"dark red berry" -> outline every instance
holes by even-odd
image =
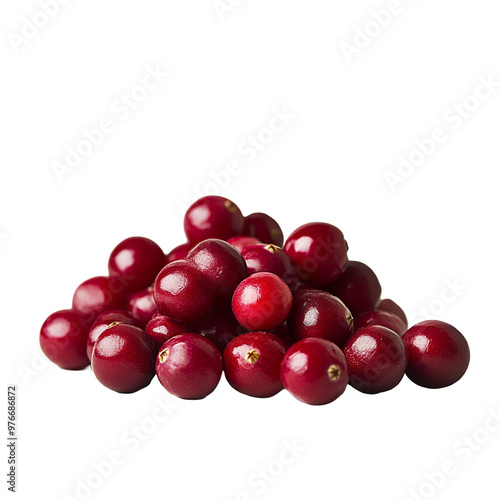
[[[336,296],[346,305],[354,316],[358,315],[361,313],[375,309],[380,299],[381,291],[381,286],[374,272],[368,266],[361,262],[355,261],[349,261],[347,268],[333,283],[325,285],[323,289]]]
[[[349,336],[353,331],[354,320],[350,312],[344,304],[336,297],[326,292],[317,290],[305,290],[295,294],[292,308],[287,320],[287,324],[291,334],[296,340],[312,337],[329,340],[341,347]]]
[[[287,348],[294,344],[297,340],[291,333],[286,323],[286,322],[271,330],[270,333],[272,333],[280,338],[284,342],[287,347]]]
[[[79,370],[85,368],[89,363],[86,352],[87,339],[89,330],[89,322],[84,316],[72,309],[57,311],[49,316],[42,325],[39,338],[41,348],[47,358],[61,368],[71,370]]]
[[[245,217],[243,233],[244,235],[258,238],[263,243],[276,245],[282,248],[284,240],[283,233],[278,223],[270,216],[264,213],[254,213]]]
[[[305,403],[313,405],[323,405],[333,401],[343,394],[348,383],[348,371],[346,359],[339,347],[327,340],[316,338],[308,338],[299,341],[290,347],[282,360],[280,373],[284,387],[296,398]]]
[[[165,255],[161,248],[153,241],[147,238],[141,237],[130,237],[119,243],[111,253],[108,264],[109,275],[120,278],[120,280],[124,285],[124,291],[131,293],[148,287],[154,280],[156,276],[164,265]]]
[[[127,297],[127,310],[133,317],[137,319],[143,328],[158,311],[154,298],[153,291],[153,286],[149,287],[132,294]]]
[[[180,398],[187,399],[201,399],[213,392],[221,378],[223,366],[221,354],[215,344],[205,337],[194,333],[184,333],[176,336],[166,341],[161,348],[157,356],[156,369],[158,379],[168,392]]]
[[[456,328],[442,321],[432,320],[419,323],[410,328],[402,337],[409,354],[409,362],[406,373],[411,380],[421,386],[429,388],[441,388],[454,384],[464,375],[468,367],[470,359],[470,350],[466,339]]]
[[[99,336],[94,346],[92,357],[92,369],[98,380],[106,387],[120,393],[131,393],[148,386],[155,374],[155,364],[156,350],[153,342],[141,328],[120,323],[108,328]]]
[[[232,307],[233,313],[238,322],[245,328],[251,331],[262,330],[269,330],[278,326],[284,322],[288,315],[292,306],[292,293],[284,281],[274,274],[262,272],[254,274],[248,277],[239,284],[234,293],[232,301]]]
[[[224,370],[225,376],[232,387],[242,393],[250,396],[263,398],[272,396],[284,389],[280,377],[280,365],[286,351],[286,344],[278,336],[265,332],[250,332],[241,335],[230,341],[223,352]]]
[[[248,246],[249,246],[262,243],[259,239],[253,237],[245,236],[236,236],[231,238],[230,237],[227,241],[227,242],[236,248],[241,254],[242,250]]]
[[[225,240],[234,236],[241,235],[244,227],[244,218],[239,208],[231,201],[225,198],[218,196],[205,196],[192,204],[186,212],[184,220],[184,230],[189,242],[194,244],[209,238],[215,238]]]
[[[209,314],[215,306],[217,295],[217,290],[211,284],[208,278],[199,270],[190,263],[184,260],[178,260],[169,264],[162,269],[155,280],[154,289],[154,296],[159,312],[178,321],[189,323],[197,320]]]
[[[408,360],[405,346],[400,336],[393,331],[382,326],[367,326],[359,329],[348,339],[344,347],[344,353],[348,363],[350,378],[350,384],[362,393],[373,394],[389,390],[397,386],[404,376]]]
[[[403,321],[396,315],[385,311],[377,310],[372,311],[368,311],[356,317],[354,323],[354,329],[356,330],[363,327],[376,325],[383,326],[392,330],[401,336],[405,333],[406,327]]]
[[[147,324],[145,330],[147,335],[152,338],[155,343],[157,350],[169,339],[177,335],[185,333],[190,333],[193,329],[189,326],[157,313]]]
[[[376,309],[385,311],[394,314],[400,318],[403,322],[405,326],[405,331],[408,327],[408,320],[406,314],[400,306],[390,299],[383,299],[377,305]]]
[[[165,265],[176,260],[184,260],[187,256],[189,252],[193,247],[193,244],[187,242],[177,246],[168,253],[165,257]]]
[[[309,223],[299,227],[290,235],[285,244],[285,251],[298,267],[300,278],[307,283],[315,285],[324,285],[337,279],[345,270],[348,264],[347,251],[347,245],[341,231],[333,225],[325,223]]]

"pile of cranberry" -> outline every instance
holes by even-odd
[[[283,234],[276,221],[264,213],[255,213],[245,217],[234,203],[223,197],[207,196],[195,202],[185,214],[184,227],[188,241],[165,254],[155,242],[143,237],[131,237],[121,242],[111,253],[108,264],[109,275],[91,278],[76,288],[71,309],[58,311],[47,318],[40,331],[40,346],[48,358],[62,368],[73,370],[83,369],[90,364],[96,377],[105,386],[120,393],[131,393],[147,386],[156,375],[167,391],[181,398],[198,399],[209,395],[219,383],[223,370],[230,385],[242,393],[256,397],[271,397],[285,388],[300,401],[316,405],[332,402],[344,392],[348,383],[361,392],[372,394],[393,389],[406,374],[414,383],[431,388],[445,387],[459,381],[468,367],[470,355],[467,341],[457,329],[441,321],[424,321],[409,329],[405,312],[390,299],[381,300],[381,286],[374,272],[364,263],[347,260],[348,247],[341,230],[328,223],[308,223],[294,230],[284,244]]]

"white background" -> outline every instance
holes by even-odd
[[[84,498],[81,481],[92,483],[88,498],[158,498],[228,500],[250,498],[474,499],[480,487],[484,498],[499,499],[500,423],[494,425],[491,415],[500,411],[498,365],[500,339],[496,318],[498,307],[498,195],[500,86],[479,102],[473,97],[481,78],[500,82],[498,3],[492,0],[460,1],[403,0],[384,27],[373,23],[373,14],[396,4],[385,1],[244,1],[219,14],[210,1],[69,1],[41,28],[25,27],[32,18],[44,23],[37,1],[1,2],[1,57],[0,244],[4,413],[7,383],[18,384],[19,436],[18,499]],[[99,384],[90,371],[66,372],[44,362],[38,346],[38,330],[49,313],[70,306],[73,289],[87,277],[106,273],[107,256],[116,243],[130,235],[150,236],[167,250],[183,241],[182,208],[213,186],[210,175],[225,170],[229,161],[234,167],[230,178],[220,173],[217,193],[233,199],[245,213],[265,210],[278,220],[287,234],[302,223],[318,219],[341,227],[350,245],[350,258],[366,261],[379,275],[385,296],[398,301],[415,321],[428,315],[452,323],[466,335],[473,355],[468,373],[458,384],[443,390],[425,390],[405,379],[395,390],[371,397],[349,388],[337,402],[320,408],[303,405],[284,392],[268,400],[256,400],[233,391],[224,380],[207,400],[189,402],[173,399],[155,379],[148,388],[130,396],[113,393]],[[439,127],[447,138],[392,190],[385,172],[397,173],[400,155],[406,157]],[[58,178],[53,168],[105,118],[114,128],[79,164]],[[248,153],[248,136],[260,134],[266,141],[273,110],[285,110],[295,117],[256,154]],[[154,90],[137,89],[150,67],[170,73]],[[95,465],[111,457],[122,457],[106,479],[95,472]],[[131,93],[143,101],[124,108],[120,100]],[[165,414],[158,402],[176,407],[164,422],[155,422]],[[456,118],[464,99],[469,109],[467,118]],[[358,43],[349,61],[341,47]],[[297,447],[296,456],[284,452],[284,442]],[[141,429],[141,442],[130,437],[136,428]],[[452,474],[439,474],[445,461]],[[367,22],[371,37],[362,39]]]

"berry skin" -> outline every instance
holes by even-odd
[[[142,329],[133,326],[120,323],[109,327],[99,336],[94,346],[92,357],[92,369],[98,380],[106,387],[120,393],[131,393],[148,386],[155,374],[155,362],[156,350],[153,342]]]
[[[229,383],[236,390],[244,394],[255,397],[264,398],[273,396],[284,388],[280,378],[280,365],[286,351],[286,344],[278,336],[265,332],[249,332],[232,339],[223,351],[224,372]]]
[[[193,244],[187,242],[177,246],[173,249],[167,254],[165,256],[165,265],[176,260],[185,260],[189,252],[193,248]]]
[[[347,362],[344,355],[338,346],[327,340],[316,338],[307,338],[297,342],[290,347],[283,358],[280,369],[281,377],[284,387],[296,398],[305,403],[313,405],[323,405],[333,401],[343,394],[348,383],[348,373]]]
[[[236,287],[247,275],[247,267],[245,261],[238,250],[226,242],[218,239],[208,239],[195,246],[189,253],[186,259],[189,262],[201,272],[212,283],[208,285],[213,287],[217,290],[218,298],[224,302],[230,302],[231,298]]]
[[[394,314],[400,318],[403,322],[405,326],[405,332],[408,328],[408,320],[406,314],[400,306],[390,299],[383,299],[377,305],[376,309],[388,312]]]
[[[176,336],[166,341],[162,346],[158,354],[156,364],[156,372],[160,382],[168,392],[180,398],[187,399],[202,399],[214,391],[221,378],[223,366],[221,353],[213,342],[202,336],[194,333],[184,333]]]
[[[348,264],[347,251],[347,245],[341,231],[333,225],[325,223],[308,223],[297,228],[288,238],[285,243],[285,251],[298,268],[299,277],[308,284],[317,285],[324,285],[334,281],[344,272]]]
[[[149,286],[154,280],[158,273],[164,265],[165,255],[161,248],[153,241],[147,238],[141,237],[130,237],[119,243],[111,253],[108,263],[109,274],[110,276],[119,278],[124,285],[124,291],[128,293],[136,292]]]
[[[126,301],[124,293],[124,286],[120,279],[111,277],[98,276],[87,280],[78,286],[73,296],[72,307],[75,311],[88,316],[88,320],[94,320],[98,315],[107,310],[120,309],[124,309]]]
[[[245,217],[243,235],[254,237],[267,244],[273,244],[282,248],[284,240],[283,233],[278,223],[270,216],[264,213],[254,213]]]
[[[395,332],[382,326],[375,325],[361,328],[354,333],[347,341],[344,347],[344,353],[348,363],[350,378],[350,384],[356,389],[363,393],[374,394],[392,389],[397,386],[403,377],[408,363],[408,358],[404,343]]]
[[[429,388],[439,388],[446,387],[455,383],[464,375],[468,367],[470,359],[470,350],[466,339],[456,328],[444,322],[435,320],[429,320],[416,324],[405,333],[403,339],[409,354],[409,362],[406,373],[413,382],[421,386]]]
[[[69,309],[58,311],[52,314],[46,319],[41,328],[39,340],[41,348],[47,358],[61,368],[71,370],[79,370],[84,368],[90,364],[86,352],[87,339],[89,330],[89,322],[84,316],[73,310]]]
[[[291,334],[296,340],[312,337],[329,340],[342,348],[347,338],[352,334],[354,322],[352,315],[345,305],[336,297],[323,291],[315,290],[305,290],[295,294],[292,308],[287,320],[287,324]]]
[[[236,237],[228,238],[227,242],[236,248],[240,253],[248,246],[254,245],[263,243],[258,239],[253,237],[247,236],[234,236]]]
[[[225,198],[218,196],[205,196],[194,202],[188,209],[184,218],[184,230],[189,242],[195,244],[210,238],[215,238],[224,240],[242,234],[245,221],[240,209],[231,201]]]
[[[385,311],[377,310],[372,311],[368,311],[355,318],[354,325],[354,329],[356,330],[363,327],[375,325],[383,326],[392,330],[401,336],[405,333],[406,329],[404,322],[396,315]]]
[[[144,328],[149,321],[158,311],[154,298],[153,291],[153,286],[149,287],[132,294],[127,297],[127,312],[139,321],[140,326]]]
[[[96,341],[103,331],[104,331],[113,323],[117,323],[117,322],[139,327],[141,324],[138,320],[133,317],[125,310],[113,310],[111,311],[107,311],[99,315],[91,327],[87,339],[87,346],[86,350],[89,361],[91,360],[93,348]]]
[[[169,339],[179,334],[191,332],[191,328],[183,323],[174,320],[162,315],[157,314],[147,323],[145,330],[147,335],[154,341],[157,351],[158,351],[163,344]]]
[[[381,285],[376,275],[368,266],[361,262],[355,261],[349,261],[347,268],[333,283],[324,286],[323,289],[340,299],[348,308],[354,316],[356,316],[366,311],[374,310],[379,302],[381,294]]]
[[[154,298],[160,313],[178,321],[188,323],[195,321],[209,314],[215,306],[217,295],[217,290],[211,284],[209,279],[199,270],[190,263],[184,260],[179,260],[169,264],[162,269],[155,280],[154,289]]]
[[[282,279],[271,273],[262,272],[254,274],[248,277],[239,284],[234,293],[232,301],[232,307],[233,313],[238,322],[245,328],[250,331],[265,330],[270,330],[279,326],[286,320],[292,306],[293,297],[291,291]]]

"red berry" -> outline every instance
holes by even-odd
[[[392,313],[399,317],[403,322],[405,326],[405,331],[408,327],[408,320],[406,314],[400,306],[390,299],[383,299],[377,305],[376,309]]]
[[[127,309],[128,313],[138,320],[141,326],[144,327],[149,321],[158,311],[154,298],[153,291],[153,286],[149,287],[132,294],[127,297]]]
[[[92,357],[92,369],[98,380],[106,387],[120,393],[131,393],[148,386],[155,374],[155,362],[156,350],[153,342],[142,329],[133,326],[120,323],[109,327],[98,338],[94,346]]]
[[[251,332],[240,335],[229,342],[223,353],[224,371],[229,384],[235,389],[242,393],[250,396],[264,398],[273,396],[284,388],[280,378],[280,365],[286,351],[286,344],[278,336],[265,332]]]
[[[441,388],[454,384],[464,375],[468,367],[470,359],[470,350],[466,339],[456,328],[442,321],[432,320],[419,323],[408,330],[402,338],[409,353],[409,363],[406,373],[411,380],[421,386],[431,388]]]
[[[231,201],[225,198],[218,196],[205,196],[192,204],[186,212],[184,220],[184,230],[189,242],[194,244],[209,238],[215,238],[225,240],[234,236],[241,235],[244,225],[244,218],[239,208]]]
[[[254,213],[245,217],[243,233],[244,235],[257,238],[262,242],[268,244],[273,244],[282,247],[284,240],[283,233],[278,223],[270,216],[264,213]]]
[[[165,265],[176,260],[184,260],[187,256],[189,252],[193,247],[193,244],[187,242],[177,246],[173,249],[167,254],[165,256]]]
[[[221,378],[223,366],[221,353],[213,342],[202,336],[194,333],[184,333],[176,336],[166,341],[161,348],[158,354],[156,364],[156,370],[158,378],[167,391],[176,396],[185,399],[201,399],[213,392]]]
[[[382,326],[367,326],[359,329],[348,339],[344,348],[344,353],[348,363],[350,378],[350,384],[362,393],[373,394],[389,390],[397,386],[405,374],[408,359],[404,343],[395,332]]]
[[[329,403],[335,400],[344,392],[348,382],[348,372],[346,359],[339,347],[327,340],[316,338],[308,338],[299,341],[291,346],[286,353],[281,364],[281,377],[284,387],[296,398],[305,403],[313,405],[321,405]]]
[[[86,352],[87,339],[89,330],[89,322],[84,316],[72,309],[57,311],[49,316],[42,325],[39,338],[41,348],[47,358],[61,368],[71,370],[79,370],[85,368],[89,363]]]
[[[151,319],[146,326],[145,330],[147,335],[152,338],[155,343],[157,350],[169,339],[179,334],[191,332],[191,328],[183,323],[174,320],[165,316],[158,314]]]
[[[228,243],[235,247],[238,251],[242,252],[247,246],[263,243],[258,239],[253,237],[247,236],[235,236],[227,240]]]
[[[396,315],[385,311],[377,310],[372,311],[368,311],[356,317],[354,323],[354,329],[356,330],[363,327],[375,325],[383,326],[392,330],[401,336],[405,333],[406,329],[404,322]]]
[[[233,313],[238,322],[249,331],[264,330],[269,330],[278,326],[284,322],[288,315],[292,306],[292,294],[290,290],[283,280],[277,276],[271,273],[262,272],[254,274],[248,277],[239,284],[234,293],[232,301],[232,307]]]
[[[108,264],[109,274],[111,276],[118,277],[124,285],[124,290],[128,293],[138,291],[147,287],[153,282],[157,274],[164,265],[165,255],[161,248],[153,241],[147,238],[141,237],[130,237],[119,243],[111,253]]]
[[[324,285],[337,279],[345,270],[348,264],[347,251],[347,245],[341,231],[333,225],[325,223],[309,223],[299,227],[290,235],[285,244],[285,251],[298,267],[300,278],[307,283],[315,285]]]

